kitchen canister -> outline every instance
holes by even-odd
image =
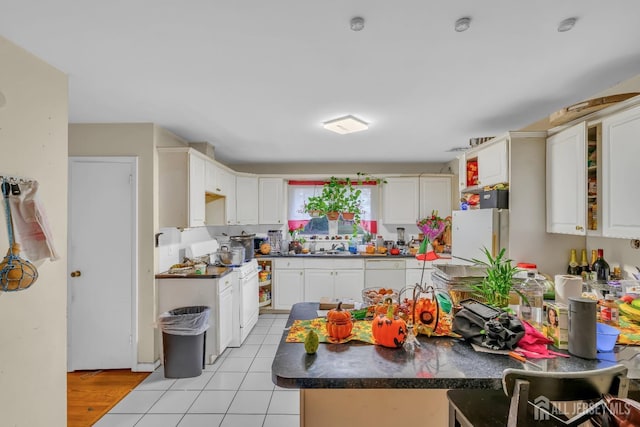
[[[555,287],[555,300],[556,302],[568,305],[569,298],[579,298],[582,294],[582,278],[579,276],[569,275],[563,274],[565,275],[555,275],[554,281]]]
[[[597,356],[596,333],[596,301],[586,298],[573,298],[569,298],[568,315],[568,350],[570,354],[587,359],[595,359]]]

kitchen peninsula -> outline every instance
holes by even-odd
[[[343,344],[321,344],[316,355],[306,355],[303,343],[286,343],[288,327],[296,320],[317,318],[318,303],[300,303],[294,305],[272,365],[272,380],[280,387],[301,389],[301,425],[308,427],[326,425],[329,416],[340,420],[341,425],[379,425],[396,422],[407,414],[429,420],[429,425],[446,425],[448,416],[446,390],[452,388],[500,389],[503,370],[507,368],[523,368],[523,364],[505,355],[476,353],[468,343],[455,339],[418,337],[422,347],[412,355],[402,350],[354,342]],[[588,360],[575,357],[536,360],[547,371],[581,371],[607,367],[619,362],[627,365],[629,378],[640,379],[640,364],[636,360],[637,348],[625,347],[614,353],[604,353],[601,360]],[[632,381],[631,388],[637,389],[637,382]]]

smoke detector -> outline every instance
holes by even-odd
[[[364,19],[361,17],[355,17],[351,19],[350,23],[350,27],[352,31],[361,31],[364,27]]]

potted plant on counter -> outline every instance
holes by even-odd
[[[483,299],[489,305],[504,309],[509,306],[510,295],[514,281],[514,276],[519,270],[511,264],[512,260],[505,258],[505,248],[501,249],[497,256],[494,258],[487,248],[483,248],[487,261],[475,259],[469,260],[478,266],[486,267],[486,275],[481,282],[471,286],[478,296]]]

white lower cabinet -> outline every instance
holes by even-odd
[[[222,354],[226,348],[231,344],[233,331],[232,329],[233,321],[233,280],[237,280],[235,272],[219,280],[219,284],[220,288],[219,293],[219,301],[217,309],[218,319],[217,318],[218,338],[218,354]]]
[[[190,306],[207,306],[211,308],[209,319],[209,328],[206,333],[205,348],[205,360],[206,364],[212,364],[227,346],[230,341],[232,332],[232,282],[237,277],[235,272],[220,279],[182,278],[157,279],[158,295],[158,313],[160,314],[173,309]]]
[[[301,259],[288,258],[274,259],[274,267],[272,285],[272,297],[274,309],[281,310],[290,310],[293,304],[304,301],[304,281],[305,273],[303,263]]]
[[[306,259],[305,264],[304,300],[308,302],[317,302],[323,297],[327,297],[333,299],[346,299],[361,300],[362,289],[364,289],[364,267],[362,259],[343,260],[339,259]]]

